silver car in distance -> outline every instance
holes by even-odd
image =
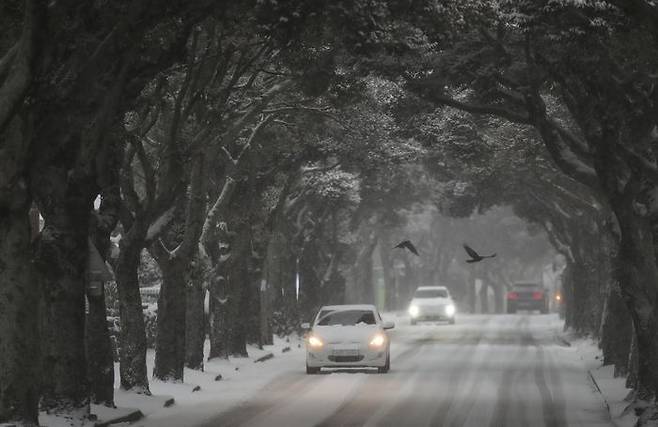
[[[322,307],[316,316],[312,325],[306,323],[301,326],[310,330],[306,338],[306,374],[315,374],[320,372],[321,368],[362,367],[372,367],[377,368],[379,373],[387,373],[390,368],[390,342],[387,330],[394,328],[394,322],[384,322],[374,305],[334,305]]]

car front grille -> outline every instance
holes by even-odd
[[[350,362],[358,362],[364,359],[364,355],[355,355],[337,356],[331,355],[327,357],[329,358],[328,359],[333,362],[343,363]]]

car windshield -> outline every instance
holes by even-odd
[[[372,310],[342,310],[340,311],[335,311],[327,313],[323,316],[319,316],[319,320],[317,324],[320,326],[352,326],[361,324],[368,325],[375,325],[376,323],[374,313]]]
[[[415,292],[414,298],[447,298],[448,294],[447,290],[441,289],[420,289]]]

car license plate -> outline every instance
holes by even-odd
[[[332,353],[335,356],[355,356],[359,355],[359,353],[357,349],[334,349]]]

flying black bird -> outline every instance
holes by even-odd
[[[419,254],[417,250],[413,244],[408,240],[404,240],[394,247],[394,248],[407,249],[414,254],[414,255],[419,256]]]
[[[478,253],[466,244],[463,244],[464,249],[471,258],[471,259],[466,260],[467,263],[473,263],[481,261],[486,258],[492,258],[496,256],[496,253],[490,255],[484,256],[479,255]]]

